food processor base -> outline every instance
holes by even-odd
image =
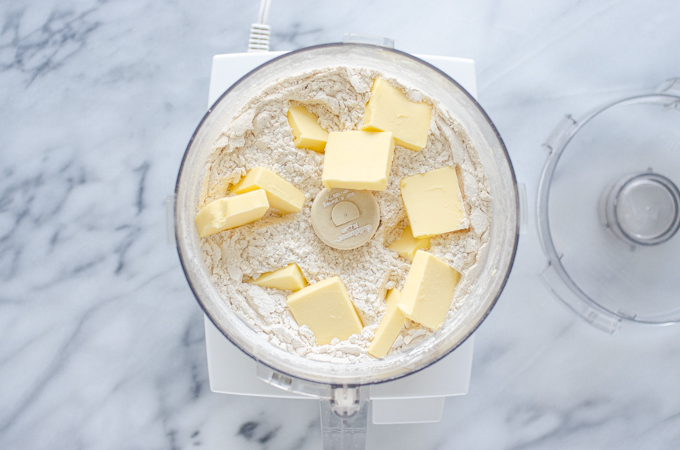
[[[435,364],[409,376],[393,381],[370,386],[369,395],[371,402],[371,419],[374,424],[437,423],[441,418],[445,398],[466,394],[469,388],[474,342],[474,335],[453,352]],[[272,370],[249,357],[225,338],[206,316],[205,318],[205,331],[210,387],[212,392],[235,395],[297,399],[318,399],[314,397],[281,389],[259,378]]]

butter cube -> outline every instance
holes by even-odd
[[[378,358],[382,358],[386,355],[398,336],[405,323],[405,317],[403,313],[397,306],[400,299],[400,292],[394,289],[389,291],[386,300],[387,310],[380,323],[373,339],[368,349],[368,353]]]
[[[414,237],[419,238],[468,228],[468,223],[455,169],[451,167],[445,167],[425,173],[403,178],[401,182],[401,194]]]
[[[307,285],[307,282],[297,264],[293,263],[286,267],[275,271],[263,274],[254,281],[254,284],[264,287],[274,288],[282,290],[298,291]]]
[[[458,282],[460,275],[457,271],[441,260],[427,252],[418,249],[415,255],[397,307],[410,319],[434,330],[439,329],[445,320],[451,303],[455,287]]]
[[[424,250],[430,247],[430,241],[429,237],[418,238],[414,238],[410,226],[406,226],[400,238],[387,247],[389,249],[395,251],[401,256],[410,260],[412,260],[417,250],[422,249]]]
[[[317,117],[311,113],[303,106],[294,106],[289,109],[287,117],[294,137],[294,145],[298,148],[305,148],[313,150],[317,152],[323,153],[328,137],[328,132],[319,125]]]
[[[361,333],[363,326],[346,289],[339,277],[332,277],[304,288],[288,296],[287,302],[298,325],[307,325],[314,333],[318,345],[329,344],[334,337],[342,341],[347,339],[353,334]]]
[[[290,183],[276,174],[263,167],[258,167],[249,170],[245,178],[232,188],[231,192],[241,194],[259,189],[263,189],[266,193],[269,205],[284,214],[296,212],[301,210],[305,200],[305,194],[296,188]]]
[[[394,151],[394,140],[391,132],[346,131],[329,133],[324,160],[324,166],[322,176],[322,182],[328,188],[339,188],[361,190],[386,190],[392,163]]]
[[[269,207],[266,192],[260,189],[245,194],[232,197],[224,198],[211,202],[199,211],[195,219],[199,237],[203,237],[221,232],[222,231],[244,225],[258,220],[265,214]]]
[[[370,99],[366,108],[362,130],[371,131],[391,131],[397,144],[415,151],[421,150],[426,146],[430,125],[432,109],[430,105],[424,102],[414,102],[408,99],[401,90],[389,84],[389,82],[381,78],[376,78],[372,87]]]

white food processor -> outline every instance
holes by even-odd
[[[680,263],[680,193],[677,186],[680,181],[680,81],[671,78],[655,92],[629,96],[595,108],[581,117],[566,116],[549,137],[544,146],[549,152],[538,189],[537,214],[539,236],[548,263],[540,277],[550,291],[571,309],[595,327],[613,334],[624,324],[670,325],[680,321],[680,310],[676,289]]]
[[[370,403],[373,423],[414,423],[440,420],[444,397],[467,393],[473,349],[472,334],[493,308],[508,278],[517,248],[520,224],[518,187],[507,151],[494,125],[470,93],[475,89],[474,64],[469,60],[431,56],[416,57],[393,49],[393,43],[387,39],[347,35],[343,43],[321,45],[290,52],[266,52],[215,56],[211,76],[210,107],[192,137],[182,161],[175,192],[174,217],[176,243],[183,269],[193,292],[206,315],[206,336],[211,390],[218,392],[249,395],[320,399],[323,445],[327,448],[364,448]],[[422,91],[436,100],[463,124],[478,151],[490,185],[493,213],[486,261],[465,303],[435,334],[405,351],[368,362],[345,364],[316,361],[281,350],[260,337],[235,315],[216,289],[205,266],[194,219],[208,159],[217,136],[246,103],[264,88],[279,79],[332,66],[362,67],[381,72]]]

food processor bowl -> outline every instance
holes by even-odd
[[[494,125],[479,104],[455,81],[431,65],[406,53],[374,45],[346,43],[321,45],[287,53],[260,66],[242,78],[220,97],[203,118],[190,141],[182,162],[176,186],[175,221],[176,243],[182,266],[193,293],[206,314],[225,337],[251,357],[272,369],[280,381],[291,383],[287,377],[326,386],[360,386],[392,380],[411,374],[434,363],[462,344],[482,322],[497,301],[511,270],[518,242],[519,208],[516,180],[507,151]],[[335,66],[361,67],[378,71],[423,91],[450,111],[464,126],[478,151],[490,185],[493,213],[486,261],[472,290],[463,306],[432,336],[404,352],[367,362],[340,364],[316,361],[281,350],[260,337],[237,317],[217,291],[205,266],[194,220],[200,192],[206,173],[206,165],[215,141],[225,126],[231,122],[244,105],[263,89],[280,79],[304,72]]]

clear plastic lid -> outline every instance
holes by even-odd
[[[202,120],[188,145],[178,177],[176,188],[175,218],[177,247],[184,272],[199,303],[216,327],[234,344],[257,361],[288,376],[314,383],[333,385],[363,385],[393,380],[415,372],[434,363],[462,344],[482,322],[495,304],[509,275],[517,248],[519,224],[517,186],[512,166],[504,145],[494,126],[482,108],[458,83],[434,67],[408,54],[380,46],[350,43],[321,45],[291,52],[271,60],[246,75],[221,96]],[[194,220],[200,191],[213,144],[226,124],[231,121],[246,102],[280,78],[339,65],[367,68],[401,80],[435,98],[463,124],[473,145],[477,148],[491,188],[493,217],[490,229],[489,248],[485,263],[465,303],[435,335],[404,352],[373,361],[349,364],[335,364],[313,360],[281,350],[260,337],[242,321],[222,298],[213,283],[204,262]]]
[[[626,98],[601,107],[577,120],[568,115],[544,144],[550,151],[541,179],[538,198],[538,222],[541,241],[549,263],[542,276],[549,287],[560,299],[591,323],[610,332],[616,332],[623,320],[652,324],[668,324],[680,321],[680,298],[677,293],[680,286],[680,237],[677,232],[680,225],[680,193],[677,187],[680,183],[680,97],[677,80],[671,80],[657,93]]]

